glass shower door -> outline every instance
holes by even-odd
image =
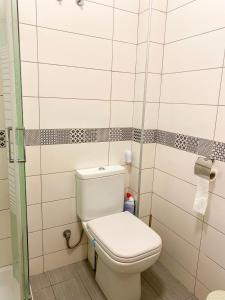
[[[7,131],[8,163],[9,193],[11,224],[12,256],[13,262],[13,273],[19,284],[21,294],[17,296],[18,300],[29,299],[29,278],[28,255],[28,248],[27,243],[28,239],[27,228],[26,195],[25,172],[25,150],[24,143],[25,141],[22,108],[22,99],[21,76],[19,38],[18,13],[18,5],[17,0],[0,0],[1,8],[1,18],[2,22],[0,32],[0,51],[2,75],[4,103],[5,120]]]

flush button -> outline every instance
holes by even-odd
[[[103,167],[99,167],[99,171],[104,171],[106,169]]]

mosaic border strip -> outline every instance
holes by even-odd
[[[174,148],[214,159],[225,162],[225,143],[200,138],[177,133],[176,133],[153,129],[145,130],[142,133],[141,129],[127,127],[129,128],[90,128],[84,129],[80,128],[68,129],[56,129],[26,130],[26,146],[46,145],[67,144],[88,143],[125,141],[133,141],[139,143],[143,142],[145,144],[152,143],[156,143],[168,146]],[[0,130],[0,148],[6,148],[6,130]]]
[[[5,130],[0,130],[0,148],[5,148],[6,146],[6,134]]]

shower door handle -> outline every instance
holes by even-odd
[[[11,139],[11,133],[13,129],[12,127],[8,127],[7,129],[8,137],[8,151],[9,159],[9,163],[14,163],[14,159],[12,158],[12,154]]]
[[[10,163],[14,163],[15,161],[13,157],[12,159],[12,148],[11,137],[11,133],[13,130],[12,126],[7,128],[8,134],[8,145],[9,157],[9,161]],[[15,128],[16,132],[22,132],[23,134],[23,138],[22,136],[23,142],[23,152],[22,150],[24,157],[23,159],[18,159],[17,162],[20,163],[25,163],[26,161],[25,143],[25,128]],[[19,136],[16,136],[17,139],[19,139]]]

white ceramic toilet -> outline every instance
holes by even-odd
[[[160,255],[162,244],[160,236],[149,227],[136,217],[127,212],[123,212],[124,192],[124,177],[125,169],[121,166],[108,166],[97,168],[76,170],[77,197],[77,213],[82,222],[85,231],[94,248],[98,255],[96,273],[96,280],[108,300],[137,300],[141,299],[141,279],[140,274],[154,264]]]

